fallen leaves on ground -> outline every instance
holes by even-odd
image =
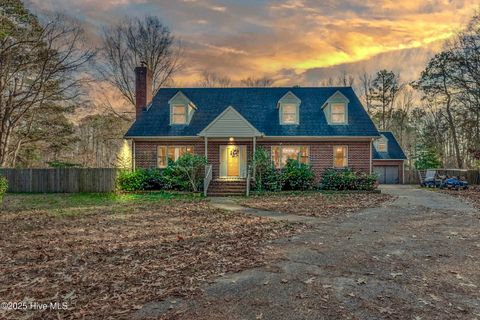
[[[465,190],[450,190],[446,189],[440,190],[442,192],[461,199],[468,200],[466,201],[470,203],[475,207],[479,209],[480,209],[480,186],[471,186],[469,189]]]
[[[364,208],[375,207],[393,198],[392,196],[386,194],[370,193],[333,193],[308,192],[295,194],[283,193],[253,196],[240,201],[241,204],[252,208],[275,211],[292,214],[308,216],[325,217],[355,212]]]
[[[268,251],[264,244],[269,240],[292,234],[299,226],[211,208],[206,201],[174,201],[166,203],[158,202],[129,204],[114,206],[98,206],[80,209],[90,213],[65,216],[54,215],[47,209],[7,212],[0,213],[0,295],[2,302],[34,301],[47,303],[59,301],[69,303],[66,311],[0,311],[0,319],[130,319],[132,311],[151,301],[157,301],[167,296],[176,295],[183,296],[198,293],[200,285],[230,271],[234,272],[263,264],[269,258]]]

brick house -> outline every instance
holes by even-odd
[[[268,151],[275,166],[280,169],[290,157],[311,165],[318,178],[326,168],[340,168],[347,167],[366,172],[383,172],[383,177],[389,176],[388,183],[401,183],[405,156],[391,133],[380,133],[365,110],[351,87],[326,87],[304,88],[300,87],[244,88],[163,88],[151,99],[151,75],[146,67],[137,67],[136,71],[136,120],[124,137],[133,141],[133,168],[166,168],[169,158],[175,160],[186,152],[204,155],[211,166],[212,192],[233,186],[234,182],[244,186],[249,162],[256,148],[262,146]],[[393,172],[392,167],[396,168],[396,178],[392,178]],[[389,155],[391,150],[398,153],[398,148],[402,153]]]

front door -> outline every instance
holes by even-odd
[[[227,176],[230,177],[238,177],[239,175],[240,167],[239,169],[240,160],[239,162],[240,154],[240,149],[236,146],[227,146]]]
[[[246,160],[246,145],[221,145],[220,148],[220,177],[227,178],[245,178],[246,176],[247,161]]]

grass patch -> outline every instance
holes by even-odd
[[[46,213],[58,217],[67,217],[84,214],[94,214],[98,213],[107,214],[124,214],[136,212],[142,205],[148,208],[148,204],[157,203],[169,203],[179,201],[195,202],[204,199],[200,196],[189,193],[167,192],[146,192],[144,193],[70,193],[48,194],[7,194],[0,208],[2,213],[16,213],[16,214],[34,211],[38,213]]]

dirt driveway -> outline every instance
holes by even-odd
[[[389,319],[480,319],[480,213],[462,201],[442,194],[407,186],[385,186],[382,191],[399,197],[394,201],[379,208],[367,209],[354,215],[321,220],[312,231],[289,240],[277,241],[274,245],[280,252],[278,261],[264,267],[227,275],[204,288],[204,294],[193,300],[172,299],[161,302],[153,302],[145,306],[135,314],[136,318],[148,317],[174,319]]]

